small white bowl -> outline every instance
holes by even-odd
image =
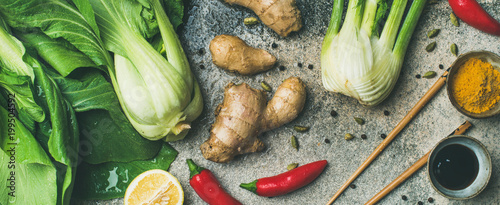
[[[474,197],[478,195],[487,185],[490,179],[492,171],[492,165],[491,158],[489,154],[484,145],[480,143],[477,139],[468,136],[462,135],[455,135],[444,138],[432,149],[428,159],[427,169],[428,177],[430,181],[433,188],[440,194],[448,198],[461,200],[465,199],[469,199]],[[437,180],[434,174],[433,166],[437,153],[445,147],[452,144],[458,144],[466,147],[473,151],[476,156],[478,160],[478,172],[476,177],[472,183],[464,189],[457,190],[449,189],[441,185]]]

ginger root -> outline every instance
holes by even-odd
[[[236,72],[243,75],[251,75],[271,69],[276,62],[276,58],[264,50],[251,47],[238,37],[229,35],[219,35],[212,40],[209,47],[212,57],[213,63],[218,66],[231,72]]]
[[[302,26],[302,22],[300,12],[296,5],[296,0],[225,0],[226,3],[239,5],[250,9],[256,13],[263,23],[272,29],[280,35],[285,37],[289,35],[291,32],[300,30]]]
[[[231,83],[226,86],[225,90],[223,103],[218,106],[215,112],[216,120],[212,126],[210,138],[201,145],[200,148],[205,158],[212,161],[221,163],[230,161],[237,155],[260,151],[266,146],[256,137],[260,134],[267,131],[281,126],[295,119],[304,107],[306,96],[305,84],[298,77],[292,77],[287,79],[278,87],[273,98],[266,104],[266,94],[261,90],[257,90],[244,83],[239,85]]]

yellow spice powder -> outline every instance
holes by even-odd
[[[458,104],[466,110],[472,113],[481,113],[494,107],[496,103],[500,100],[500,72],[493,68],[492,64],[488,63],[476,58],[471,58],[460,67],[453,79],[454,82],[452,86],[452,93]]]

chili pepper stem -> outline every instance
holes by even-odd
[[[191,178],[196,175],[200,173],[201,171],[205,169],[205,168],[199,166],[195,164],[193,160],[191,159],[187,159],[186,161],[188,165],[190,172],[190,178]]]
[[[253,182],[248,183],[244,183],[240,184],[240,187],[248,190],[256,194],[257,194],[256,192],[257,188],[256,184],[258,180],[254,180]]]

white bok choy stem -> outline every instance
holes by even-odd
[[[355,98],[362,104],[366,106],[374,106],[382,102],[389,95],[397,81],[402,65],[405,53],[411,37],[427,0],[414,0],[401,28],[399,35],[397,34],[408,0],[394,0],[387,20],[379,38],[377,24],[385,15],[387,8],[387,0],[349,0],[346,16],[342,28],[340,26],[343,10],[344,0],[335,0],[334,2],[331,20],[322,46],[321,59],[322,79],[323,85],[327,90],[340,93]]]

